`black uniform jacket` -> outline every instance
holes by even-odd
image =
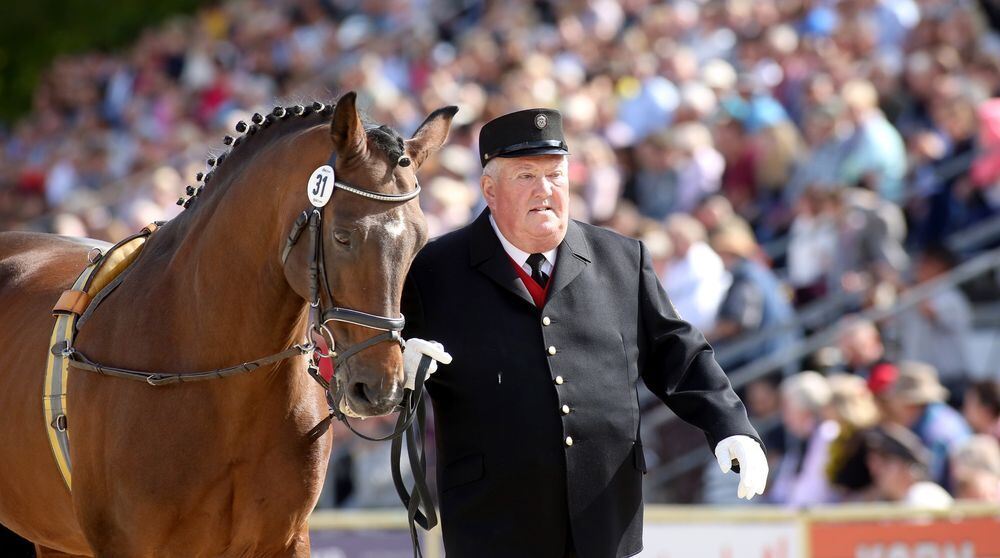
[[[439,497],[444,540],[448,558],[562,558],[570,536],[580,558],[607,558],[633,555],[641,550],[642,513],[641,480],[645,467],[639,433],[638,378],[683,419],[705,431],[711,447],[725,437],[742,433],[759,440],[741,403],[701,333],[679,318],[652,269],[649,253],[639,241],[571,220],[564,241],[560,244],[545,307],[537,309],[492,228],[486,210],[471,224],[429,243],[414,260],[404,290],[405,336],[440,341],[453,356],[453,363],[440,367],[427,383],[434,409]]]

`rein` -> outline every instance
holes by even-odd
[[[233,366],[202,371],[173,373],[151,372],[104,365],[91,360],[73,346],[70,338],[51,347],[52,352],[71,361],[74,367],[102,375],[145,382],[152,387],[229,377],[249,372],[296,357],[308,355],[307,372],[325,391],[330,413],[324,423],[335,417],[354,434],[366,440],[377,442],[391,440],[391,466],[394,485],[407,511],[409,528],[416,558],[421,556],[416,524],[428,531],[437,525],[437,515],[426,481],[426,468],[424,427],[426,412],[423,396],[425,381],[434,358],[424,352],[421,357],[412,389],[405,386],[399,408],[399,416],[393,432],[383,437],[370,437],[353,429],[347,413],[351,413],[345,398],[346,391],[339,377],[331,384],[319,372],[318,361],[325,358],[332,360],[335,369],[360,352],[382,342],[398,343],[402,351],[406,347],[401,335],[405,323],[404,317],[382,316],[342,307],[321,308],[320,283],[331,304],[334,298],[325,270],[324,245],[322,237],[322,206],[317,206],[303,211],[293,224],[281,256],[283,266],[291,251],[307,229],[310,259],[307,270],[309,277],[309,331],[319,335],[327,342],[329,349],[326,354],[320,352],[310,338],[283,351]],[[332,333],[326,324],[332,321],[351,324],[383,332],[338,352]],[[334,180],[333,187],[371,200],[389,203],[404,203],[416,198],[421,190],[418,183],[413,191],[403,194],[383,194]],[[400,461],[404,436],[407,444],[407,456],[414,479],[412,494],[403,483]],[[333,168],[337,157],[334,150],[326,164]]]

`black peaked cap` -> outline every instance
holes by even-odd
[[[481,130],[479,141],[481,163],[483,167],[491,160],[497,157],[516,157],[549,154],[569,154],[563,132],[562,117],[558,110],[542,108],[533,108],[503,115],[486,123]]]

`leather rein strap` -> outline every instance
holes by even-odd
[[[255,360],[228,367],[205,371],[182,373],[158,373],[134,370],[102,365],[91,360],[70,345],[68,340],[52,347],[53,353],[62,355],[72,361],[74,368],[85,370],[108,376],[143,381],[152,386],[159,386],[221,378],[237,375],[246,372],[251,372],[262,366],[273,364],[293,357],[313,353],[315,347],[311,344],[297,344],[287,350]]]
[[[293,224],[281,256],[283,266],[304,232],[308,229],[309,277],[309,328],[328,343],[329,353],[320,353],[311,340],[277,353],[229,367],[193,372],[153,372],[108,366],[93,361],[73,347],[70,340],[54,345],[51,350],[72,362],[73,367],[103,375],[144,382],[151,386],[160,386],[228,377],[250,372],[298,356],[309,355],[307,371],[325,390],[331,412],[330,417],[341,421],[356,435],[370,441],[392,440],[391,451],[392,476],[397,492],[407,509],[409,528],[416,558],[422,556],[415,525],[429,531],[437,525],[437,515],[426,481],[426,459],[424,453],[424,428],[426,413],[423,396],[426,377],[432,358],[426,355],[421,358],[413,390],[405,389],[400,405],[399,416],[394,431],[383,437],[373,438],[356,431],[340,408],[346,393],[338,376],[332,384],[320,375],[317,360],[325,358],[333,359],[335,369],[360,352],[382,342],[397,342],[402,349],[404,344],[401,334],[405,324],[404,317],[380,316],[346,308],[334,307],[323,310],[319,287],[322,282],[327,299],[332,303],[334,299],[325,268],[322,232],[322,210],[314,207],[302,212]],[[347,348],[338,354],[332,333],[326,324],[331,321],[340,322],[382,331],[381,333]],[[371,200],[392,203],[406,202],[419,196],[420,186],[405,194],[385,194],[364,189],[335,180],[334,187]],[[408,461],[414,477],[414,488],[411,494],[403,481],[400,467],[401,449],[404,435],[406,439]],[[327,163],[334,168],[337,152],[333,152]]]

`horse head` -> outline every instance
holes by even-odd
[[[364,123],[356,107],[356,96],[352,91],[341,97],[333,108],[327,135],[313,134],[305,136],[328,151],[334,172],[327,182],[313,175],[316,183],[287,185],[302,192],[302,208],[312,208],[305,198],[308,189],[321,196],[326,187],[331,188],[328,200],[320,209],[318,278],[310,279],[309,265],[317,260],[304,241],[296,243],[283,265],[285,277],[293,290],[307,302],[319,302],[324,324],[320,331],[326,333],[339,356],[335,373],[336,386],[349,411],[362,417],[390,413],[402,397],[404,377],[401,344],[397,336],[368,344],[383,333],[378,329],[401,331],[401,323],[385,324],[400,316],[400,301],[404,279],[413,258],[427,240],[426,222],[416,198],[407,196],[418,188],[416,172],[429,154],[444,145],[456,107],[440,108],[429,115],[410,139],[403,140],[392,128]],[[303,149],[315,151],[315,145]]]

